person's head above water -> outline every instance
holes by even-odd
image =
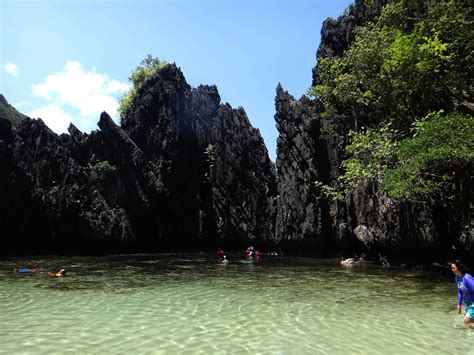
[[[468,270],[468,269],[464,263],[460,260],[454,260],[456,261],[451,261],[450,264],[451,271],[457,276],[462,276],[469,271]]]

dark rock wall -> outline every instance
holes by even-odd
[[[194,240],[199,241],[200,245],[223,243],[227,245],[241,245],[246,241],[273,241],[273,226],[274,212],[270,205],[276,194],[275,172],[259,131],[252,127],[243,109],[232,109],[228,104],[222,105],[216,86],[200,86],[195,89],[190,88],[182,74],[173,64],[163,69],[158,76],[148,81],[133,104],[132,109],[124,119],[122,125],[124,129],[143,151],[160,176],[167,193],[163,204],[171,230],[167,233],[174,238],[183,238],[184,243]]]
[[[431,259],[464,254],[474,257],[474,203],[472,197],[472,176],[466,171],[453,172],[456,181],[446,195],[421,203],[394,201],[377,189],[377,180],[361,185],[343,201],[328,200],[321,191],[321,184],[334,184],[341,173],[348,130],[358,128],[343,115],[322,121],[320,104],[303,97],[297,101],[279,85],[276,94],[276,122],[279,133],[276,169],[270,160],[260,132],[252,127],[243,108],[234,109],[221,101],[216,86],[190,87],[179,69],[173,64],[164,68],[140,89],[128,113],[119,127],[105,112],[100,116],[99,130],[86,135],[71,124],[68,135],[55,135],[41,120],[23,119],[16,128],[12,128],[11,119],[0,113],[0,231],[1,253],[26,252],[73,252],[189,250],[219,247],[241,248],[250,242],[263,249],[317,256],[352,255],[356,253],[381,254],[400,259]],[[360,0],[351,5],[342,17],[324,21],[318,56],[341,56],[354,39],[354,28],[376,17],[388,0]],[[424,11],[424,1],[412,1],[415,11]],[[313,71],[313,84],[320,82],[317,65]],[[98,168],[106,161],[112,168]]]
[[[327,255],[334,251],[329,228],[327,203],[321,200],[315,182],[321,180],[322,164],[318,159],[323,153],[319,144],[320,130],[320,123],[317,117],[318,107],[310,100],[304,97],[297,101],[279,85],[277,89],[276,102],[276,113],[275,117],[280,135],[277,144],[277,165],[278,179],[277,216],[275,230],[276,237],[282,250],[313,255]]]
[[[82,250],[94,245],[114,243],[118,240],[126,240],[132,237],[125,211],[110,205],[93,185],[93,175],[85,168],[72,159],[68,147],[69,136],[59,136],[54,133],[40,120],[32,120],[27,118],[19,126],[8,148],[13,157],[13,163],[5,173],[6,177],[2,185],[3,190],[1,203],[2,229],[2,241],[13,250],[20,249],[41,251],[46,250],[62,250],[64,245],[71,249]]]
[[[174,65],[170,65],[148,81],[139,93],[121,127],[116,125],[105,112],[100,116],[99,130],[86,135],[71,124],[68,135],[57,136],[40,120],[25,119],[13,132],[9,119],[0,118],[0,227],[6,254],[16,250],[38,252],[63,251],[88,253],[115,250],[193,250],[221,246],[243,247],[247,243],[266,244],[274,242],[273,223],[276,211],[272,206],[276,195],[276,183],[275,172],[259,131],[252,127],[243,109],[232,109],[228,104],[222,105],[215,86],[203,86],[193,89],[187,84],[181,71]],[[103,162],[108,162],[110,168],[100,168]]]
[[[314,188],[314,181],[324,184],[334,184],[342,172],[341,167],[349,130],[358,128],[348,118],[340,116],[322,121],[319,115],[322,108],[305,98],[296,101],[278,86],[276,100],[276,119],[279,132],[277,160],[278,178],[278,211],[276,227],[276,238],[284,243],[289,240],[298,241],[297,245],[307,249],[309,239],[317,254],[338,253],[349,256],[362,252],[376,256],[380,253],[394,258],[427,261],[436,258],[465,255],[474,257],[474,202],[472,198],[472,177],[468,170],[457,173],[456,182],[446,194],[435,199],[418,203],[407,201],[394,201],[377,189],[377,180],[361,185],[343,201],[326,200],[320,190]],[[378,16],[388,0],[372,1],[357,1],[349,7],[345,14],[336,20],[328,19],[323,24],[321,43],[316,56],[341,56],[354,39],[354,28]],[[426,11],[426,4],[422,1],[412,2],[415,12]],[[317,65],[313,70],[313,85],[320,82]]]
[[[468,169],[460,174],[454,184],[446,191],[432,199],[420,202],[406,201],[397,201],[389,198],[383,193],[377,190],[377,182],[371,182],[360,186],[345,200],[344,209],[351,212],[347,214],[347,225],[351,227],[354,236],[363,250],[390,256],[395,259],[407,259],[425,262],[435,259],[450,258],[463,256],[471,259],[474,251],[474,214],[472,196],[472,177],[468,176]],[[335,221],[339,221],[343,214],[336,215]]]

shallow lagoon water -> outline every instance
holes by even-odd
[[[474,331],[465,328],[461,316],[455,312],[456,288],[453,279],[434,273],[368,265],[349,268],[340,266],[336,260],[321,260],[298,258],[264,257],[258,261],[249,261],[237,255],[229,255],[229,264],[221,264],[211,255],[119,255],[103,257],[52,257],[12,258],[0,261],[0,353],[131,353],[243,354],[248,353],[277,354],[348,354],[474,354]],[[26,266],[37,266],[42,272],[53,271],[66,266],[69,274],[64,278],[48,278],[44,273],[20,274],[13,271]]]

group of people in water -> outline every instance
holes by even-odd
[[[469,326],[474,324],[474,277],[468,273],[468,270],[465,264],[459,260],[450,262],[450,266],[451,270],[455,276],[455,280],[458,290],[458,300],[456,308],[460,315],[463,311],[463,304],[464,302],[465,310],[464,323]],[[246,258],[257,260],[260,258],[261,254],[258,250],[255,250],[253,246],[250,246],[246,249],[245,254]],[[46,273],[47,276],[54,277],[64,277],[66,274],[66,269],[62,267],[59,271]],[[217,249],[216,256],[224,263],[228,263],[227,257],[222,249]],[[43,273],[39,269],[33,268],[26,268],[17,270],[18,273]]]
[[[247,259],[251,259],[258,260],[261,256],[262,254],[252,246],[250,246],[245,250],[245,255]],[[227,257],[222,249],[218,249],[216,253],[216,255],[222,263],[227,263],[228,261]]]

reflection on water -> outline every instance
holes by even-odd
[[[0,353],[57,353],[68,352],[91,353],[142,352],[163,353],[254,353],[276,354],[353,353],[376,354],[404,353],[431,354],[474,354],[474,334],[463,326],[462,316],[455,313],[456,289],[453,279],[426,272],[362,265],[349,268],[342,268],[337,261],[271,257],[265,257],[258,261],[247,260],[237,255],[229,255],[229,264],[220,264],[212,255],[152,255],[141,254],[101,257],[62,257],[7,259],[0,262]],[[45,274],[65,266],[69,275],[64,278],[50,278]],[[41,270],[34,274],[18,274],[15,269],[34,266]]]

